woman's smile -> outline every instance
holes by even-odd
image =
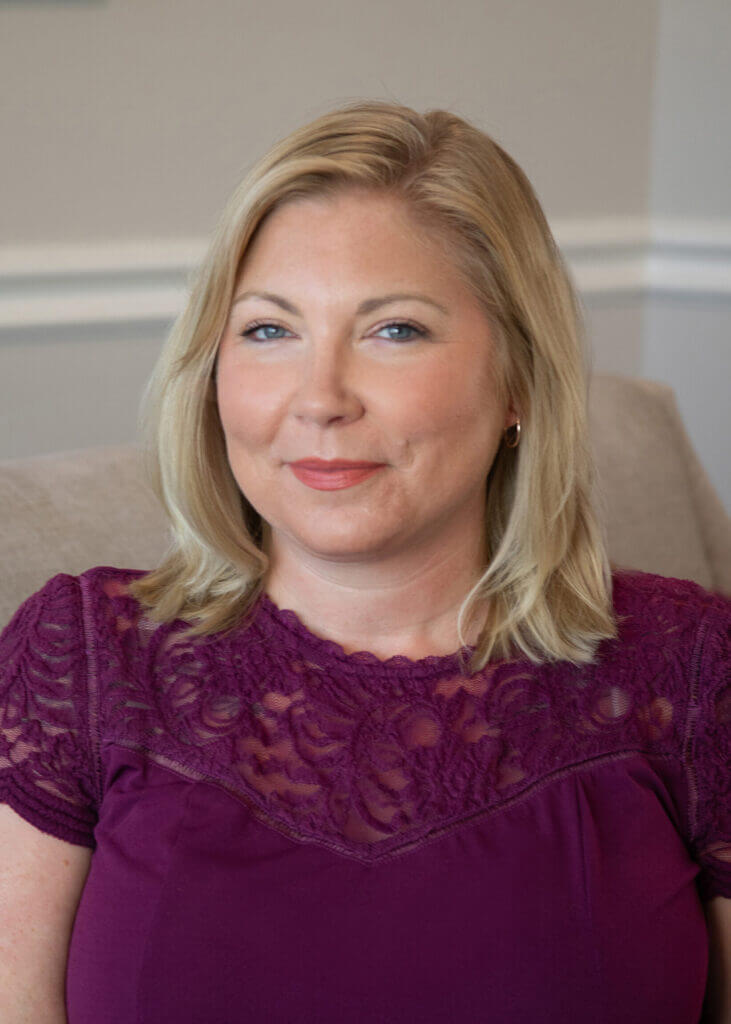
[[[342,467],[332,469],[308,467],[300,464],[289,464],[294,475],[304,484],[316,490],[329,491],[348,488],[360,483],[372,476],[386,466],[380,465],[365,467],[346,468]]]

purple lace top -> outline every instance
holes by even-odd
[[[70,939],[66,994],[69,1024],[231,1024],[235,1022],[448,1022],[694,1024],[701,1019],[709,952],[702,901],[731,894],[729,600],[687,581],[616,569],[612,600],[621,619],[619,639],[602,643],[595,666],[501,660],[469,678],[458,673],[457,654],[414,660],[351,652],[309,631],[294,613],[261,596],[252,624],[225,635],[178,641],[182,623],[154,624],[124,588],[141,571],[98,566],[76,577],[59,573],[24,603],[0,637],[0,799],[43,832],[94,850]]]

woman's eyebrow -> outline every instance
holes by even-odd
[[[432,305],[446,315],[449,311],[442,305],[429,297],[425,295],[414,293],[392,293],[384,296],[371,298],[361,302],[356,311],[356,315],[364,315],[383,305],[397,301],[413,299]],[[276,304],[291,314],[302,317],[302,313],[297,307],[282,297],[269,292],[245,291],[235,298],[231,308],[249,297],[257,297]]]

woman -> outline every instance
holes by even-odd
[[[147,408],[155,486],[172,524],[172,546],[153,570],[95,567],[77,577],[58,575],[24,603],[3,635],[3,799],[28,826],[90,857],[68,950],[66,998],[69,1022],[393,1021],[624,1022],[721,1020],[724,972],[709,974],[709,919],[719,923],[710,963],[728,939],[731,875],[726,693],[731,602],[694,583],[612,568],[592,498],[594,475],[586,422],[587,371],[579,308],[542,210],[523,172],[491,138],[451,113],[366,101],[332,111],[283,140],[251,170],[232,197],[150,383]]]

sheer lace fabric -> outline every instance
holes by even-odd
[[[731,602],[692,583],[645,574],[614,571],[614,607],[622,618],[618,640],[603,644],[595,666],[495,662],[470,678],[460,674],[456,654],[413,661],[401,656],[382,661],[366,651],[347,655],[339,645],[311,633],[292,611],[279,609],[264,594],[251,627],[226,635],[179,641],[180,623],[160,625],[149,621],[125,588],[138,571],[98,567],[78,577],[57,575],[23,604],[0,638],[0,797],[45,831],[94,848],[94,828],[104,796],[101,752],[105,743],[126,746],[190,779],[211,781],[248,805],[260,821],[302,843],[315,843],[362,863],[400,856],[482,815],[494,814],[580,766],[641,751],[659,766],[683,766],[684,791],[675,793],[682,838],[703,869],[698,880],[702,896],[731,895],[731,856],[729,630]]]
[[[87,690],[87,664],[79,582],[71,577],[58,575],[23,603],[0,636],[0,797],[39,828],[71,841],[93,845],[92,831],[102,794],[98,776],[98,744],[92,749]]]

